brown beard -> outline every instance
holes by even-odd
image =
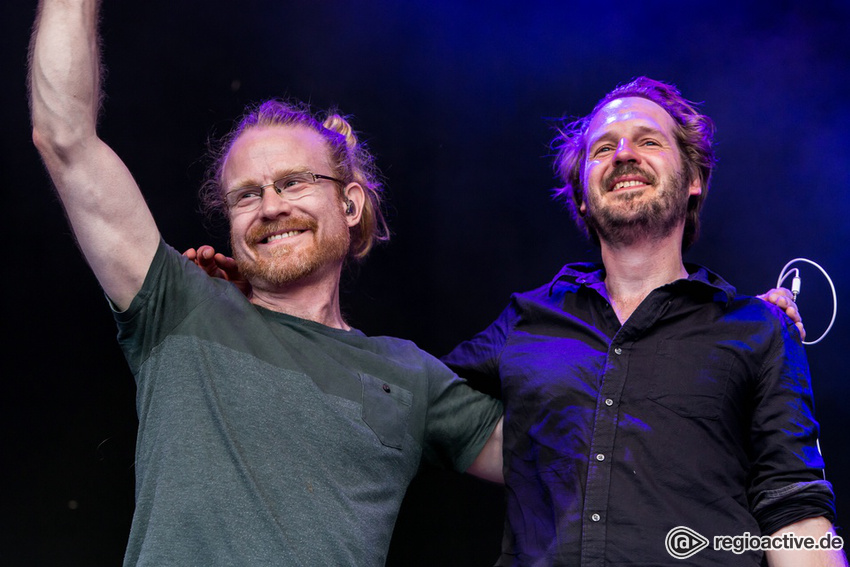
[[[634,206],[624,213],[609,207],[598,207],[589,196],[589,192],[585,185],[585,193],[587,205],[587,213],[585,220],[589,228],[596,231],[599,239],[613,245],[628,246],[643,240],[659,240],[670,235],[675,228],[684,222],[687,213],[689,177],[684,171],[679,171],[664,179],[661,185],[656,185],[658,192],[657,198]],[[623,202],[639,199],[643,194],[626,192],[621,195],[614,195]],[[635,167],[630,171],[615,172],[617,176],[629,173],[638,173]],[[604,187],[610,186],[607,179]],[[647,178],[656,180],[644,173]]]
[[[350,242],[349,232],[340,210],[341,227],[325,234],[319,242],[317,233],[318,225],[314,219],[306,218],[288,219],[282,222],[269,223],[251,228],[245,237],[250,249],[256,250],[255,242],[265,234],[282,230],[296,225],[301,229],[308,228],[313,236],[313,242],[305,250],[302,242],[297,252],[291,246],[280,245],[275,248],[271,256],[259,257],[246,257],[232,241],[231,246],[240,272],[254,287],[282,287],[306,278],[329,266],[342,263],[348,253]]]

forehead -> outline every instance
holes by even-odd
[[[589,145],[603,136],[610,135],[618,136],[627,134],[632,129],[652,129],[667,135],[673,140],[676,124],[672,117],[658,104],[648,99],[640,97],[625,97],[613,100],[602,107],[594,114],[588,126],[586,139]]]
[[[328,150],[324,140],[318,132],[303,126],[262,126],[250,128],[240,134],[227,153],[222,170],[222,179],[226,186],[236,182],[256,182],[275,179],[280,175],[296,170],[308,170],[321,173],[327,171],[329,162]]]

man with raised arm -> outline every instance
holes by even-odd
[[[235,260],[253,288],[250,300],[228,283],[212,278],[163,242],[137,185],[124,164],[98,136],[95,127],[101,99],[97,0],[43,0],[40,4],[30,52],[30,86],[34,141],[58,191],[79,246],[113,306],[121,346],[136,379],[139,426],[136,459],[136,506],[124,565],[384,565],[399,505],[422,458],[496,481],[501,479],[501,404],[474,391],[437,361],[408,342],[384,337],[368,337],[346,324],[339,307],[339,274],[347,258],[361,259],[386,232],[381,212],[381,194],[369,158],[344,119],[333,114],[322,121],[303,107],[271,100],[249,111],[222,144],[206,194],[228,217]]]
[[[602,265],[570,264],[541,289],[515,295],[501,317],[482,333],[458,347],[443,360],[478,387],[501,392],[505,405],[504,449],[507,516],[501,566],[565,566],[760,565],[765,558],[770,566],[846,565],[838,548],[790,550],[796,542],[834,543],[834,494],[823,473],[808,369],[800,339],[805,330],[787,290],[772,290],[764,298],[777,305],[738,295],[730,285],[705,268],[683,263],[682,254],[696,239],[700,213],[714,165],[713,124],[672,86],[642,77],[609,93],[588,116],[564,128],[556,164],[566,186],[562,191],[578,223],[601,247]],[[238,265],[206,246],[187,254],[213,275],[241,283]]]
[[[567,264],[550,283],[534,291],[515,294],[505,311],[491,326],[443,359],[472,383],[500,387],[505,405],[504,448],[507,515],[501,566],[566,566],[761,565],[764,558],[771,567],[846,566],[842,551],[833,548],[792,550],[788,533],[812,538],[809,543],[833,542],[834,496],[823,472],[808,366],[797,328],[776,307],[754,298],[739,296],[729,284],[705,268],[683,263],[682,253],[695,241],[714,163],[713,122],[670,85],[642,77],[611,91],[586,117],[564,127],[557,140],[556,168],[566,186],[560,191],[576,221],[601,248],[602,264]],[[748,538],[750,548],[726,546],[727,538]],[[760,538],[777,535],[777,550]],[[788,300],[772,293],[770,299],[790,308]]]

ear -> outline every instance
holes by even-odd
[[[697,171],[693,170],[696,168],[691,168],[690,174],[691,180],[688,189],[689,196],[696,196],[701,195],[702,191],[702,187],[700,177]]]
[[[701,195],[702,191],[701,181],[696,177],[689,186],[689,196],[696,196]]]
[[[366,192],[359,183],[353,182],[347,185],[343,191],[343,197],[341,204],[347,225],[353,227],[359,224],[363,211],[366,198]]]
[[[569,183],[570,187],[571,197],[574,201],[579,201],[578,212],[579,216],[584,217],[587,213],[587,202],[585,184],[586,171],[584,169],[579,171],[578,179],[579,187],[579,191],[576,191],[573,182]],[[586,157],[585,159],[585,168],[586,166]]]

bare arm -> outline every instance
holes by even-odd
[[[494,482],[500,483],[504,483],[503,468],[502,444],[503,436],[503,418],[500,418],[493,430],[488,440],[483,448],[466,472],[477,477]]]
[[[33,127],[33,140],[52,178],[80,247],[102,287],[119,309],[126,309],[141,287],[158,245],[159,234],[149,210],[133,178],[121,160],[96,134],[96,125],[100,96],[100,70],[97,27],[99,1],[95,0],[41,0],[30,52],[30,99]]]
[[[802,550],[782,549],[780,550],[767,550],[766,555],[769,567],[847,567],[848,563],[842,550]],[[796,537],[809,536],[817,543],[828,534],[835,538],[835,533],[833,527],[829,521],[822,517],[802,520],[789,525],[772,534],[773,537],[780,537],[784,534],[792,534]]]

